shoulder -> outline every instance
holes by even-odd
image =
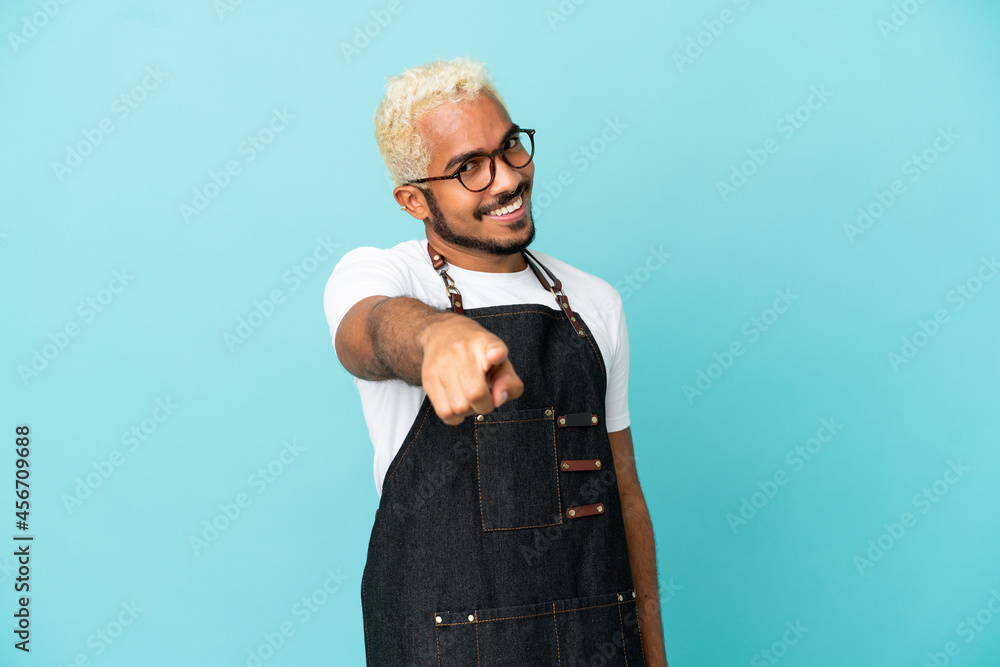
[[[418,266],[422,264],[431,265],[424,249],[424,242],[420,240],[409,240],[388,248],[381,248],[366,246],[355,248],[345,253],[338,261],[337,266],[359,263],[379,262],[401,266]]]
[[[367,281],[389,281],[399,286],[413,285],[425,279],[428,272],[433,273],[433,268],[426,252],[424,242],[420,240],[409,240],[388,248],[381,248],[366,246],[355,248],[342,255],[335,266],[328,281],[327,289],[333,289],[340,285],[358,280]]]

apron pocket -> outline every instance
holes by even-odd
[[[531,528],[562,523],[553,407],[499,412],[495,411],[487,415],[477,415],[474,422],[477,459],[477,469],[482,523],[484,531]]]
[[[630,589],[619,593],[517,606],[452,612],[437,612],[434,617],[436,646],[440,667],[497,667],[515,665],[522,667],[539,667],[591,665],[642,667],[644,663],[638,628],[634,592]]]

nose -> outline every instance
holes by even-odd
[[[513,168],[503,160],[499,155],[495,157],[496,172],[493,183],[490,188],[490,194],[498,196],[515,191],[519,186],[523,178],[521,170]]]

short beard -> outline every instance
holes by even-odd
[[[432,191],[428,188],[424,191],[431,214],[424,222],[429,222],[433,231],[442,239],[451,244],[468,249],[481,251],[492,255],[504,257],[520,253],[531,244],[535,237],[533,202],[529,204],[529,212],[510,228],[520,230],[531,221],[531,231],[529,237],[522,242],[517,241],[501,242],[462,235],[457,233],[449,226],[438,205]]]

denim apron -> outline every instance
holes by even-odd
[[[506,342],[509,359],[524,384],[523,394],[486,415],[475,415],[456,427],[443,423],[426,397],[384,479],[361,584],[367,664],[379,667],[425,666],[456,667],[506,665],[523,667],[596,665],[640,667],[644,664],[624,525],[605,416],[606,375],[602,356],[587,326],[571,308],[558,279],[526,250],[524,257],[543,286],[554,295],[558,309],[537,303],[464,309],[443,257],[428,244],[430,260],[444,280],[453,311],[471,318]],[[553,281],[550,285],[538,267]]]

